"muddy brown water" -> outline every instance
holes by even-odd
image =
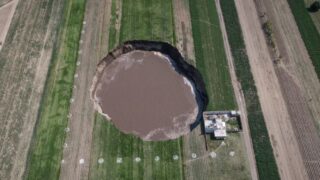
[[[198,112],[198,108],[194,93],[193,87],[189,80],[175,71],[171,60],[158,52],[135,50],[119,57],[104,68],[95,85],[94,100],[98,105],[100,110],[106,117],[110,118],[117,128],[126,133],[133,134],[140,137],[144,140],[159,140],[174,139],[189,132],[190,130],[189,125],[195,121]]]

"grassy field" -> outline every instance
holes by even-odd
[[[202,74],[205,81],[209,97],[209,101],[208,110],[229,110],[237,108],[233,92],[233,88],[231,82],[229,70],[225,53],[221,30],[214,0],[189,0],[189,4],[191,17],[194,44],[196,60],[196,65]],[[248,167],[248,163],[243,140],[239,134],[231,134],[224,140],[225,146],[221,145],[222,141],[212,140],[208,135],[207,139],[209,152],[213,151],[217,153],[217,158],[213,159],[208,157],[201,162],[194,162],[190,168],[193,172],[193,175],[197,175],[200,179],[211,179],[213,176],[219,179],[250,179],[250,173]],[[230,157],[229,152],[235,151],[236,156]],[[196,152],[196,148],[191,150]]]
[[[183,179],[183,172],[181,160],[181,139],[171,141],[159,142],[144,142],[138,138],[131,135],[127,135],[121,132],[110,122],[106,120],[100,115],[97,114],[95,120],[91,158],[90,171],[89,179]],[[171,0],[156,1],[156,0],[149,1],[141,0],[136,1],[126,0],[122,0],[122,14],[120,34],[120,42],[133,39],[142,39],[161,40],[174,44],[174,30],[172,10],[172,4]],[[118,39],[114,39],[116,32],[114,16],[116,16],[115,8],[112,7],[112,17],[109,37],[109,48],[114,47]],[[98,158],[104,158],[104,164],[98,164]],[[173,155],[178,155],[179,160],[173,160]],[[122,163],[117,163],[117,158],[122,158]],[[153,160],[157,156],[161,157],[159,161]],[[137,157],[141,158],[140,162],[134,161]],[[115,6],[115,0],[113,0],[112,5]]]
[[[246,53],[245,46],[241,31],[241,28],[238,20],[236,8],[233,0],[224,0],[220,1],[225,23],[231,49],[234,60],[236,74],[242,86],[242,89],[244,94],[247,107],[248,116],[249,124],[255,155],[259,176],[260,179],[280,179],[278,171],[273,152],[264,120],[259,101],[255,84],[250,68],[248,57]]]
[[[193,33],[194,45],[196,57],[196,65],[202,74],[206,83],[208,93],[209,97],[209,104],[208,109],[213,110],[233,109],[236,107],[233,92],[229,71],[224,48],[221,30],[220,31],[219,21],[216,10],[214,0],[190,0],[190,6],[192,26]]]
[[[45,89],[39,114],[39,118],[36,125],[33,142],[30,149],[28,165],[27,163],[26,179],[46,179],[48,176],[51,179],[58,179],[59,175],[60,163],[62,155],[63,145],[65,138],[65,132],[64,130],[67,125],[68,120],[67,115],[68,115],[70,102],[69,101],[71,97],[78,50],[80,34],[84,14],[85,4],[86,0],[78,0],[76,1],[70,1],[66,2],[64,13],[64,20],[60,29],[59,41],[58,42],[52,58]]]
[[[317,30],[317,29],[308,12],[305,5],[304,0],[288,0],[291,10],[293,14],[303,40],[308,51],[310,57],[312,61],[319,79],[320,79],[320,34]]]

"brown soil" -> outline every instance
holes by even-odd
[[[15,11],[16,7],[18,3],[18,0],[13,0],[10,2],[2,2],[5,3],[2,7],[0,3],[0,51],[3,45],[8,31],[10,26],[11,21]]]
[[[126,133],[131,133],[136,135],[145,140],[164,140],[176,138],[190,131],[189,124],[195,121],[198,113],[197,104],[191,84],[186,78],[176,72],[174,68],[171,64],[171,60],[165,56],[157,52],[147,51],[132,51],[119,57],[107,66],[106,66],[96,84],[95,98],[101,107],[102,112],[108,115],[119,129]]]
[[[265,19],[268,19],[272,23],[275,42],[276,46],[274,50],[270,51],[275,60],[280,55],[279,62],[274,64],[275,70],[279,79],[282,92],[287,105],[292,125],[299,147],[300,152],[303,159],[306,170],[310,179],[318,179],[320,175],[320,151],[317,150],[320,148],[319,128],[320,106],[320,99],[319,95],[320,91],[320,84],[309,56],[302,40],[297,26],[288,4],[286,0],[273,0],[267,3],[264,1],[260,0],[258,4],[259,10],[261,13],[265,12]]]
[[[306,179],[307,177],[302,157],[300,153],[298,143],[292,126],[287,104],[281,90],[281,85],[278,79],[271,56],[270,55],[266,40],[263,33],[255,4],[253,0],[245,0],[241,1],[235,1],[239,18],[243,33],[251,68],[257,88],[260,101],[266,124],[270,137],[272,137],[272,145],[279,170],[280,175],[282,179]],[[288,34],[296,34],[291,32]]]

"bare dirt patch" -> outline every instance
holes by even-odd
[[[8,31],[10,26],[11,21],[15,11],[16,7],[18,3],[18,0],[12,0],[14,1],[8,2],[2,6],[0,5],[0,51],[2,47],[6,37]]]

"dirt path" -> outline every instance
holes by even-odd
[[[42,94],[50,61],[54,43],[56,39],[58,25],[55,23],[60,21],[63,4],[61,1],[56,1],[51,5],[40,6],[38,1],[28,1],[19,1],[16,13],[12,20],[9,31],[10,36],[7,36],[8,42],[4,45],[0,55],[0,105],[0,172],[0,179],[13,179],[11,180],[21,179],[27,159],[27,155],[35,124]],[[31,13],[38,13],[37,18]]]
[[[253,0],[245,0],[241,1],[235,1],[239,18],[243,33],[252,71],[258,92],[262,109],[271,140],[280,175],[282,179],[307,179],[306,173],[302,158],[299,150],[297,141],[294,134],[285,100],[281,92],[281,88],[274,68],[273,62],[270,56],[267,45],[259,20],[256,7]]]
[[[291,121],[307,171],[310,179],[317,179],[320,175],[320,152],[317,150],[320,149],[320,130],[320,84],[310,58],[302,40],[297,26],[288,4],[286,0],[268,0],[271,2],[260,1],[259,5],[261,13],[265,13],[269,20],[272,24],[275,38],[277,53],[273,53],[275,57],[279,53],[281,57],[280,61],[275,65],[275,69],[281,84],[280,84],[287,104]]]
[[[173,0],[173,4],[175,21],[176,42],[176,46],[188,62],[194,65],[195,65],[195,57],[193,44],[194,44],[192,35],[191,18],[190,20],[189,8],[186,2],[182,0]]]
[[[91,100],[89,91],[92,84],[92,80],[95,73],[96,66],[98,62],[108,51],[108,27],[111,11],[111,0],[93,0],[87,2],[83,28],[80,44],[79,54],[76,73],[76,77],[74,83],[73,98],[74,102],[71,104],[70,111],[70,116],[68,126],[70,130],[67,135],[65,147],[63,154],[63,158],[64,162],[61,166],[60,179],[88,179],[89,170],[92,135],[95,111]],[[83,164],[79,163],[82,158],[83,160]]]
[[[251,176],[253,180],[257,180],[258,178],[256,163],[252,142],[250,135],[250,131],[247,116],[246,105],[244,100],[244,96],[241,89],[241,85],[238,81],[236,75],[234,66],[233,59],[230,47],[226,30],[222,12],[221,11],[220,0],[215,0],[218,14],[222,33],[223,34],[224,46],[226,53],[227,58],[230,72],[230,75],[238,107],[241,113],[241,122],[243,130],[241,134],[244,139],[247,154],[249,161]]]
[[[9,29],[13,16],[16,9],[17,3],[18,5],[19,0],[12,0],[12,1],[0,7],[0,52],[5,41],[5,39]]]

